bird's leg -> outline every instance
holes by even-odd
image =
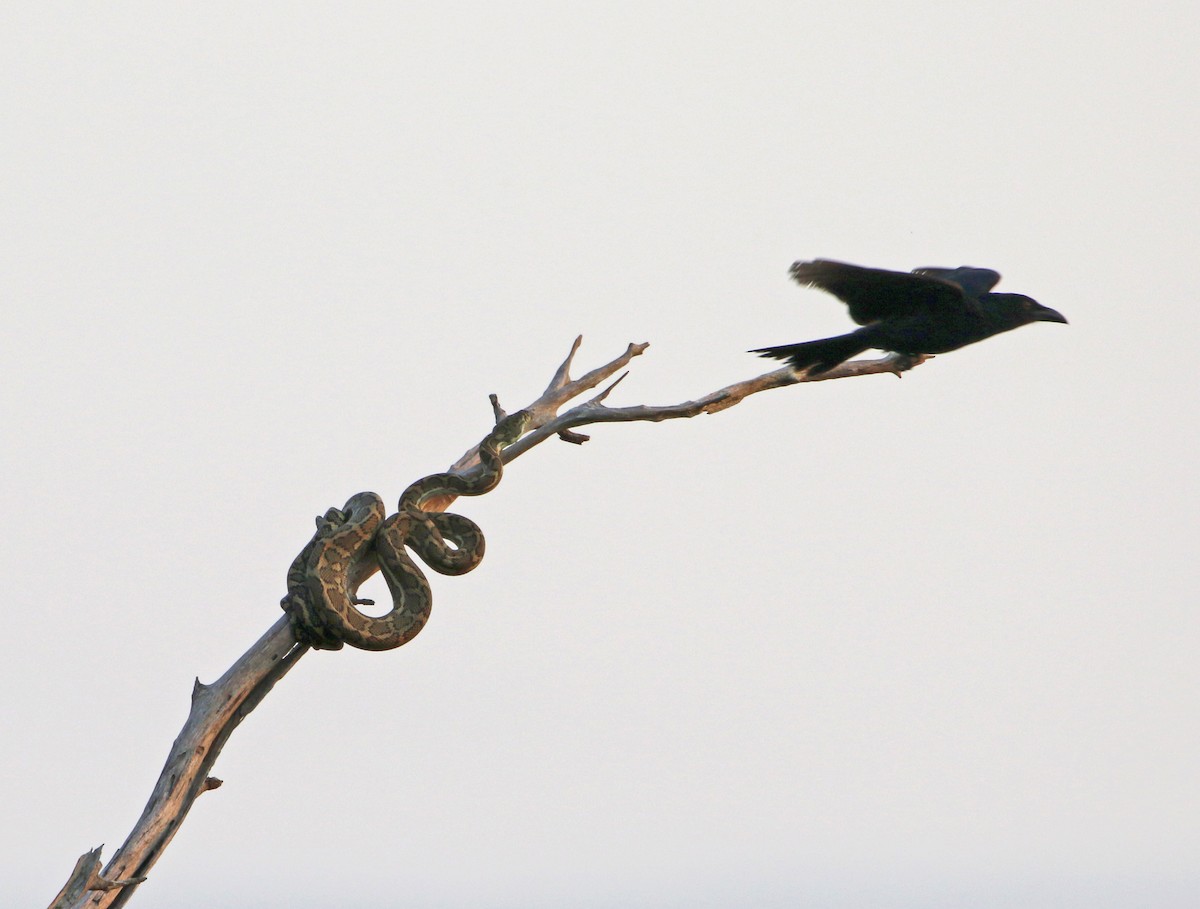
[[[934,357],[932,354],[919,354],[915,355],[897,354],[892,354],[893,367],[892,371],[898,378],[902,378],[904,372],[917,366]]]

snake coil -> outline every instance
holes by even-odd
[[[451,473],[432,474],[410,485],[400,497],[397,512],[388,518],[381,498],[371,491],[353,495],[341,509],[332,508],[316,519],[317,532],[292,563],[287,575],[288,593],[281,601],[297,640],[318,649],[338,650],[345,644],[365,650],[389,650],[407,643],[421,631],[429,617],[433,599],[427,578],[405,550],[410,547],[431,569],[447,575],[465,574],[481,562],[486,544],[480,528],[472,521],[458,514],[424,511],[424,505],[434,496],[479,496],[496,487],[503,474],[500,450],[516,441],[526,429],[531,415],[523,410],[502,419],[479,444],[480,471],[467,477]],[[377,570],[382,572],[394,605],[384,616],[371,617],[354,607],[374,602],[356,597],[358,589]]]

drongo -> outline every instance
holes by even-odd
[[[862,327],[846,335],[750,351],[766,357],[788,361],[791,366],[810,375],[821,374],[870,348],[912,356],[944,353],[1035,321],[1068,322],[1063,315],[1022,294],[990,292],[1002,277],[994,270],[964,266],[956,268],[919,268],[910,273],[863,267],[825,259],[793,263],[789,273],[799,284],[824,289],[848,305],[850,317]]]

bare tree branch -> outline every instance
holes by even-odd
[[[899,376],[930,358],[890,355],[878,359],[848,361],[824,373],[812,377],[785,367],[721,388],[695,400],[669,405],[640,405],[621,408],[610,408],[602,402],[628,373],[624,373],[594,397],[559,414],[560,407],[583,392],[597,386],[644,352],[649,344],[631,344],[621,356],[574,381],[569,379],[569,368],[582,342],[581,335],[573,342],[570,352],[543,394],[525,408],[533,414],[532,430],[503,451],[503,460],[507,463],[549,438],[558,434],[565,441],[580,445],[590,437],[572,431],[577,427],[595,423],[646,421],[657,422],[719,412],[735,405],[752,394],[797,384],[885,373]],[[455,463],[452,470],[468,470],[478,462],[477,448],[472,448]]]
[[[196,681],[189,716],[169,753],[165,766],[139,821],[103,871],[99,873],[99,847],[83,855],[50,909],[106,909],[125,905],[166,848],[199,795],[221,785],[209,773],[230,734],[310,648],[297,643],[287,616],[282,616],[220,679],[208,686]],[[645,352],[649,344],[630,344],[622,355],[574,380],[569,371],[583,339],[579,336],[540,397],[524,408],[531,413],[530,432],[501,452],[506,463],[554,436],[578,445],[589,438],[573,430],[587,424],[677,419],[720,412],[759,392],[805,382],[882,373],[901,374],[925,359],[893,356],[882,359],[846,362],[822,375],[811,378],[784,368],[719,389],[695,400],[670,405],[610,407],[604,401],[628,373],[623,373],[589,399],[559,414],[563,405],[600,385]],[[451,466],[450,472],[467,475],[479,465],[476,445]],[[427,511],[443,511],[454,499],[450,496],[424,504]],[[496,395],[490,396],[497,423],[505,414]]]
[[[57,905],[53,909],[77,909],[97,907],[123,907],[165,849],[201,793],[217,788],[221,783],[207,774],[233,731],[309,648],[296,643],[287,616],[282,616],[220,679],[208,686],[196,680],[193,687],[189,717],[170,750],[166,762],[145,809],[128,838],[105,867],[102,877],[114,886],[101,888],[88,884],[87,891],[104,890],[88,899],[86,891],[73,899]],[[95,850],[97,868],[99,850]]]

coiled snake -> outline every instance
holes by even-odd
[[[341,509],[332,508],[316,520],[317,532],[292,563],[287,575],[288,593],[280,603],[289,616],[296,639],[317,649],[339,649],[346,643],[365,650],[386,650],[401,646],[417,635],[429,618],[432,602],[429,582],[404,548],[411,548],[430,568],[447,575],[461,575],[478,566],[484,554],[485,541],[476,523],[457,514],[424,511],[423,505],[436,496],[479,496],[496,487],[503,473],[500,450],[518,439],[528,425],[530,414],[521,410],[501,420],[479,446],[481,470],[471,477],[439,472],[410,485],[400,497],[397,513],[388,518],[381,498],[371,491],[354,494]],[[384,576],[394,607],[382,617],[369,617],[354,607],[374,602],[356,597],[357,589],[378,569]]]

